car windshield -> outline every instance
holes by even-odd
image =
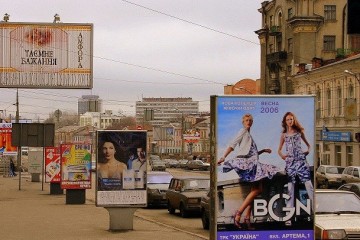
[[[150,175],[150,173],[147,177],[147,182],[148,184],[163,183],[169,184],[171,180],[172,176],[173,175],[168,174],[158,175]]]
[[[150,189],[156,189],[163,190],[167,190],[169,186],[169,184],[163,183],[154,183],[150,184],[147,184],[147,187]]]
[[[339,213],[337,214],[344,213],[360,213],[360,198],[358,198],[355,194],[351,193],[341,192],[316,192],[316,203],[315,208],[316,214]]]
[[[343,172],[344,168],[338,167],[327,167],[326,169],[326,173],[339,174],[341,174]]]
[[[210,187],[210,181],[207,179],[186,179],[188,180],[184,180],[184,184],[183,189],[186,190],[190,190],[205,189],[209,189]]]

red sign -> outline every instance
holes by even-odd
[[[45,150],[45,169],[46,175],[45,182],[58,183],[60,182],[60,149],[57,147],[46,147]]]
[[[138,125],[137,128],[137,130],[142,130],[142,126]]]

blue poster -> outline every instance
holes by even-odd
[[[215,109],[216,169],[217,198],[216,215],[216,239],[314,239],[314,216],[313,209],[314,187],[314,158],[315,136],[314,96],[277,96],[215,96],[213,109]]]

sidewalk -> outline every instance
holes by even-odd
[[[135,213],[133,220],[133,230],[125,231],[109,231],[109,216],[108,211],[104,208],[95,206],[94,198],[95,194],[93,189],[86,190],[86,203],[78,205],[66,204],[66,195],[50,195],[50,185],[45,182],[42,189],[42,182],[31,182],[30,174],[26,173],[22,173],[21,180],[21,190],[19,190],[19,176],[13,177],[6,177],[0,176],[0,239],[9,240],[15,239],[20,240],[25,239],[46,240],[50,239],[54,240],[59,239],[115,239],[138,240],[161,239],[184,240],[189,240],[204,239],[203,237],[186,232],[166,225],[153,222],[139,216]]]

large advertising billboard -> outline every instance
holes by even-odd
[[[216,194],[211,195],[217,198],[214,206],[216,227],[213,238],[220,239],[291,239],[295,238],[308,239],[314,239],[314,214],[313,210],[314,184],[315,110],[313,96],[252,96],[212,96],[211,106],[215,140],[213,144],[215,148],[215,177],[212,183],[216,188]]]
[[[61,164],[61,189],[91,189],[91,144],[60,144]]]
[[[63,23],[18,23],[0,22],[0,51],[3,55],[0,59],[0,88],[56,88],[87,89],[92,88],[93,82],[93,64],[92,60],[93,54],[92,44],[93,34],[93,24]]]
[[[147,172],[147,135],[146,131],[120,131],[107,130],[103,131],[97,131],[97,142],[98,146],[97,153],[97,168],[96,175],[97,179],[96,196],[96,206],[107,207],[145,207],[147,204],[146,178]]]

